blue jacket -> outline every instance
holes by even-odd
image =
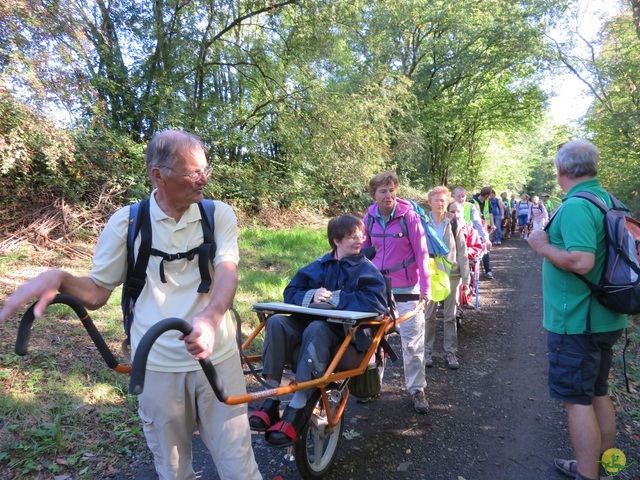
[[[332,251],[314,262],[300,269],[293,278],[284,291],[284,302],[307,307],[313,296],[308,293],[322,287],[334,292],[334,297],[340,300],[334,305],[337,310],[346,310],[366,312],[373,312],[381,314],[387,312],[387,303],[386,284],[383,276],[373,264],[362,254],[355,256],[346,256],[339,260],[335,258]],[[363,339],[364,330],[359,328],[356,343],[358,350],[365,351],[372,341]]]
[[[335,308],[339,310],[348,310],[366,312],[385,313],[387,309],[387,300],[385,279],[375,266],[362,254],[355,256],[347,256],[338,261],[331,252],[299,270],[284,291],[284,302],[307,307],[305,300],[308,291],[323,288],[330,290],[339,296],[339,301]]]

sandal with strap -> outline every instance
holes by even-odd
[[[278,447],[287,447],[295,444],[299,439],[307,424],[310,417],[305,412],[306,408],[295,409],[287,406],[280,421],[267,430],[265,434],[265,439],[270,445]]]
[[[577,461],[573,460],[555,459],[554,464],[557,469],[564,474],[572,478],[576,478],[577,474]]]
[[[268,398],[263,403],[259,410],[253,413],[249,418],[249,425],[252,430],[260,432],[265,432],[276,423],[279,421],[280,417],[279,412],[280,400]]]

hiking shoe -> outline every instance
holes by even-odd
[[[493,279],[494,277],[492,271],[487,271],[486,274],[486,278],[489,279]]]
[[[451,369],[458,369],[460,366],[457,358],[455,354],[451,352],[446,352],[446,359],[447,367]]]
[[[417,391],[413,396],[413,403],[415,411],[420,414],[424,414],[428,413],[429,409],[429,405],[427,400],[423,391]]]
[[[426,367],[433,367],[433,359],[431,353],[432,352],[425,351],[425,353],[424,362]]]

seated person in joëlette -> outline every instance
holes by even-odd
[[[284,291],[284,299],[286,303],[307,307],[330,308],[383,314],[388,309],[385,279],[372,262],[361,253],[365,227],[360,219],[352,215],[343,215],[329,221],[327,231],[332,251],[299,270]],[[263,375],[267,383],[275,389],[280,385],[285,365],[291,366],[298,384],[321,377],[332,360],[332,352],[346,338],[343,325],[328,322],[323,318],[304,315],[273,315],[267,320],[265,338],[263,346]],[[308,420],[310,414],[308,404],[314,389],[304,389],[295,392],[281,419],[279,415],[280,399],[268,398],[257,412],[251,415],[249,420],[252,430],[264,431],[267,442],[275,446],[288,446],[296,442]],[[371,343],[371,338],[367,336],[363,329],[358,329],[354,345],[359,351],[366,352]],[[299,348],[299,353],[295,365],[293,356]]]

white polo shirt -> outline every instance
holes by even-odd
[[[201,280],[197,254],[193,260],[182,259],[164,262],[165,284],[160,281],[160,267],[161,257],[151,255],[147,269],[146,283],[135,305],[134,320],[131,330],[131,346],[133,355],[143,335],[152,325],[165,318],[176,317],[188,321],[208,304],[210,295],[196,293]],[[109,220],[98,240],[93,259],[94,266],[88,275],[100,286],[113,290],[125,281],[127,268],[127,253],[126,242],[129,218],[129,206],[117,211]],[[155,189],[150,196],[150,212],[152,231],[152,247],[169,254],[186,252],[203,244],[200,210],[196,204],[192,204],[177,223],[163,212],[155,201]],[[168,372],[182,372],[201,369],[199,364],[187,351],[183,341],[178,340],[179,331],[173,329],[159,337],[151,349],[147,364],[149,370]],[[223,262],[239,263],[237,220],[232,208],[223,202],[215,201],[214,238],[216,245],[215,266]],[[234,324],[228,311],[226,317],[217,330],[213,352],[210,358],[214,365],[227,359],[237,353]],[[140,235],[137,236],[134,251],[136,258],[140,242]],[[210,273],[213,280],[213,266],[209,264]]]

